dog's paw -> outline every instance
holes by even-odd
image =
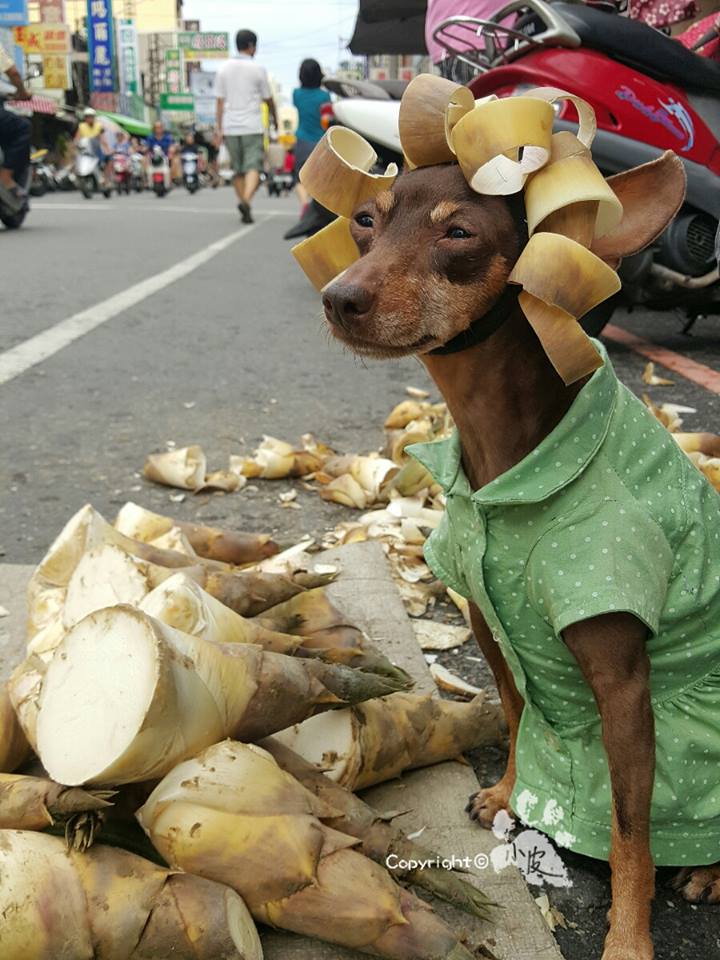
[[[499,811],[504,810],[511,816],[513,816],[510,806],[510,798],[514,784],[508,779],[502,778],[498,783],[490,787],[482,789],[470,797],[465,809],[471,820],[476,821],[482,826],[488,829],[492,828],[496,816]]]
[[[653,960],[655,955],[652,943],[648,941],[634,942],[627,945],[606,945],[601,960]]]
[[[676,874],[671,883],[674,889],[679,891],[686,900],[693,903],[699,903],[720,904],[720,862],[712,865],[689,868],[684,868]]]

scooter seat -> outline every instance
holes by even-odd
[[[600,51],[657,79],[672,83],[684,89],[720,96],[720,64],[697,55],[678,42],[639,22],[583,5],[559,2],[552,6],[577,33],[583,45]]]

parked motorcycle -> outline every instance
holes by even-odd
[[[198,190],[200,185],[199,174],[199,159],[196,150],[183,150],[181,153],[181,163],[183,178],[183,183],[190,194],[194,194]]]
[[[152,188],[157,197],[164,197],[169,190],[171,185],[170,168],[168,160],[160,145],[156,145],[152,151],[150,176]]]
[[[113,185],[118,194],[124,193],[129,196],[131,188],[130,162],[128,154],[118,153],[114,153],[111,163],[112,177]]]
[[[109,198],[111,194],[111,187],[105,182],[98,157],[94,150],[91,140],[87,138],[82,138],[78,141],[74,167],[74,172],[77,185],[86,199],[92,199],[95,190],[102,192],[105,197]]]
[[[700,315],[720,313],[720,282],[713,244],[720,217],[720,64],[704,58],[644,24],[619,17],[617,13],[577,3],[514,0],[486,21],[470,17],[453,17],[438,26],[434,35],[452,57],[471,68],[476,75],[469,85],[475,97],[519,95],[536,86],[563,88],[587,100],[596,112],[598,131],[592,149],[595,162],[607,176],[659,157],[665,149],[674,149],[683,161],[688,177],[687,200],[664,234],[650,248],[623,261],[620,271],[623,281],[623,294],[600,307],[583,322],[590,333],[598,334],[619,302],[661,310],[680,309],[686,314],[686,332]],[[340,98],[334,105],[336,120],[367,138],[376,150],[381,165],[402,160],[397,122],[402,86],[397,81],[373,82],[329,79],[323,84]],[[306,236],[333,218],[314,205],[307,210],[305,232],[298,223],[288,233]],[[569,102],[562,102],[557,109],[556,129],[577,130],[577,115]]]
[[[131,189],[138,193],[142,193],[145,190],[146,176],[143,154],[136,151],[131,154],[129,160],[130,182]]]
[[[607,176],[657,158],[665,149],[673,149],[683,161],[688,179],[686,202],[663,235],[651,248],[623,261],[620,271],[623,282],[622,302],[657,309],[681,308],[687,315],[686,332],[700,315],[720,313],[720,281],[714,253],[714,239],[720,218],[720,65],[695,53],[643,23],[622,18],[612,11],[575,3],[514,0],[487,20],[454,16],[437,27],[435,37],[453,57],[473,67],[478,75],[468,84],[476,97],[518,95],[537,85],[565,89],[587,100],[595,111],[599,129],[591,150],[598,166]],[[577,113],[567,100],[557,109],[556,129],[577,130]],[[600,331],[612,311],[612,303],[595,320],[594,334]],[[459,30],[465,42],[458,46]]]

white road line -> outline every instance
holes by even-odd
[[[0,354],[0,386],[50,357],[84,335],[175,282],[182,279],[226,249],[239,239],[248,235],[264,221],[260,221],[235,231],[167,269],[138,283],[83,311],[79,312],[6,351]]]
[[[229,217],[237,214],[233,207],[218,209],[199,207],[176,206],[171,204],[163,204],[145,203],[134,201],[128,203],[124,201],[118,204],[112,203],[93,204],[88,202],[83,204],[63,203],[40,203],[36,202],[32,203],[31,210],[47,211],[62,210],[85,211],[101,213],[110,210],[114,212],[130,210],[135,212],[139,210],[144,211],[159,212],[188,213],[201,216],[220,216]],[[266,210],[257,210],[259,216],[266,218],[289,217],[297,219],[299,215],[297,210],[288,211]]]

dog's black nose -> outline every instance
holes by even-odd
[[[323,297],[323,304],[328,321],[346,329],[350,329],[352,325],[369,313],[373,306],[375,297],[373,293],[366,287],[350,284],[335,283],[326,292]]]

